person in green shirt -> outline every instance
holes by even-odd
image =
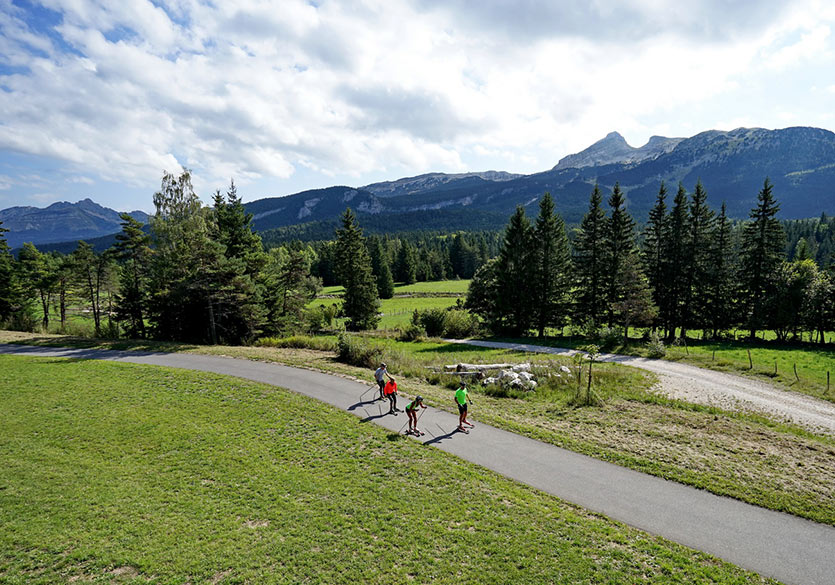
[[[419,406],[423,410],[427,408],[423,403],[423,396],[418,395],[413,401],[406,405],[405,410],[409,420],[408,419],[409,428],[406,434],[414,434],[417,436],[422,436],[425,434],[417,428],[417,410]]]
[[[468,395],[468,391],[463,380],[459,384],[459,386],[455,393],[455,398],[459,413],[459,424],[457,430],[467,433],[470,432],[466,429],[465,424],[472,428],[474,425],[467,421],[468,405],[472,403],[472,401]]]

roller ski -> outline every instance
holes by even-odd
[[[410,429],[404,432],[406,433],[404,434],[416,436],[417,437],[421,437],[425,435],[425,433],[417,429]]]
[[[456,431],[459,432],[466,434],[469,434],[470,431],[467,429],[461,426],[460,426],[456,428]]]

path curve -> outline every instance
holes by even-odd
[[[600,361],[613,362],[648,370],[659,376],[659,390],[670,396],[691,402],[733,410],[744,410],[758,413],[781,421],[790,422],[809,430],[835,436],[835,404],[794,392],[777,388],[766,383],[739,376],[666,360],[660,360],[606,353],[600,356]],[[497,342],[477,340],[458,340],[448,339],[447,342],[483,347],[572,356],[582,352],[570,349],[541,346],[532,344]]]
[[[468,436],[456,433],[457,415],[429,407],[421,416],[420,425],[428,433],[420,441],[540,490],[645,531],[711,554],[744,568],[781,581],[787,585],[832,585],[835,572],[835,528],[790,515],[765,509],[638,472],[479,423]],[[95,359],[172,367],[229,375],[282,387],[320,400],[394,432],[400,432],[405,425],[405,416],[387,416],[379,402],[369,402],[377,387],[330,375],[271,363],[196,354],[57,348],[0,344],[0,354]]]

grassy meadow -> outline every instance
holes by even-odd
[[[397,378],[403,397],[421,393],[431,405],[453,412],[452,390],[455,378],[435,371],[444,364],[515,362],[531,361],[536,365],[564,365],[573,371],[539,386],[536,392],[502,395],[471,385],[476,402],[472,412],[475,420],[638,470],[762,506],[835,525],[835,454],[835,440],[747,413],[735,413],[668,399],[653,392],[654,377],[647,372],[615,364],[595,364],[594,392],[602,401],[601,406],[577,407],[576,365],[569,359],[453,344],[438,341],[400,342],[393,338],[362,337],[365,342],[379,346],[379,359],[384,359]],[[0,332],[0,340],[66,346],[182,351],[276,362],[371,381],[371,368],[339,362],[335,353],[336,337],[290,338],[278,341],[281,347],[225,347],[121,341],[112,342]],[[583,389],[587,380],[584,372],[581,379]]]
[[[765,584],[773,581],[590,513],[437,450],[360,421],[349,414],[279,388],[216,375],[147,366],[80,360],[0,356],[0,447],[5,467],[0,483],[0,582],[11,584],[92,583],[457,583],[665,583]]]

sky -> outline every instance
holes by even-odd
[[[197,193],[208,203],[216,189],[225,191],[233,178],[244,201],[336,185],[358,186],[430,172],[506,171],[526,174],[550,169],[564,156],[581,150],[613,131],[619,131],[632,146],[642,146],[652,135],[687,137],[712,128],[813,126],[835,131],[835,2],[812,0],[689,0],[373,0],[356,2],[276,0],[205,1],[201,0],[0,0],[0,208],[92,199],[113,209],[153,211],[152,197],[164,172],[191,168]]]

